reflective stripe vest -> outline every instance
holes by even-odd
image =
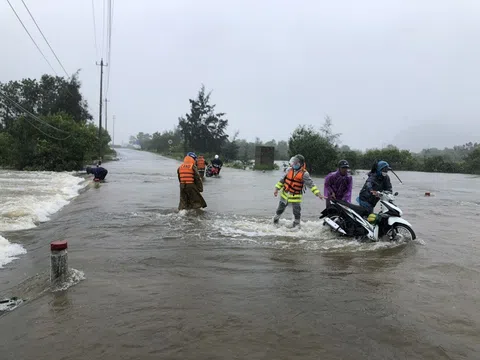
[[[280,196],[289,203],[298,203],[302,202],[304,181],[303,182],[304,171],[300,170],[296,175],[292,168],[286,175],[284,179],[284,183],[279,182],[275,185],[278,190],[282,189]]]
[[[285,176],[284,187],[284,191],[288,192],[294,195],[302,194],[304,185],[303,177],[304,173],[304,170],[302,169],[295,174],[293,169],[291,169],[289,173]]]
[[[183,184],[192,184],[196,181],[195,180],[194,176],[195,172],[193,168],[194,164],[192,163],[184,163],[182,164],[181,164],[178,170],[179,171],[180,183]]]
[[[199,156],[197,162],[197,168],[200,170],[204,170],[205,168],[205,160],[203,156]]]

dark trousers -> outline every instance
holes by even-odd
[[[290,203],[292,206],[294,218],[294,222],[295,224],[299,224],[300,223],[301,215],[301,203]],[[276,214],[275,219],[279,219],[287,207],[289,203],[281,199],[276,210]]]

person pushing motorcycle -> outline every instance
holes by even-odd
[[[281,216],[290,202],[292,205],[294,218],[293,227],[299,227],[301,218],[301,205],[304,186],[310,188],[314,195],[322,199],[324,198],[310,176],[310,174],[304,169],[305,161],[304,157],[299,154],[290,159],[290,166],[275,186],[274,195],[276,198],[280,190],[281,199],[280,200],[273,221],[277,225]]]

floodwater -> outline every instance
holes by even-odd
[[[21,210],[2,209],[0,252],[11,249],[0,268],[0,296],[17,296],[26,300],[19,307],[0,316],[0,355],[1,360],[20,359],[197,359],[480,359],[480,294],[478,281],[480,269],[480,179],[472,176],[399,172],[403,186],[393,176],[394,191],[400,192],[397,202],[417,233],[418,240],[408,244],[361,244],[336,238],[323,228],[318,216],[325,204],[308,192],[305,197],[301,230],[289,229],[293,216],[288,208],[278,229],[270,223],[278,200],[273,197],[273,188],[282,171],[254,172],[224,168],[220,178],[206,179],[204,193],[208,206],[204,211],[178,213],[178,183],[175,172],[178,162],[148,153],[122,149],[118,151],[121,161],[105,164],[109,171],[107,182],[96,188],[69,174],[50,175],[61,209],[46,219],[31,217],[35,227],[27,226],[22,231],[11,222],[15,215],[30,224],[28,211],[39,213],[38,208],[23,206]],[[75,272],[70,286],[56,292],[48,288],[49,260],[49,241],[67,238],[69,246],[69,266]],[[9,176],[0,175],[2,199],[17,190],[17,196],[31,195],[30,200],[38,203],[36,196],[53,196],[27,185],[26,176],[46,176],[17,173],[24,189],[2,186]],[[354,177],[354,193],[358,192],[366,176],[363,172]],[[75,198],[65,189],[67,182],[71,188],[86,187]],[[323,187],[323,179],[314,180]]]

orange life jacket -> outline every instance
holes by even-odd
[[[205,160],[203,156],[199,156],[197,160],[197,166],[199,170],[204,170],[205,168]]]
[[[180,183],[183,184],[192,184],[196,181],[195,180],[194,176],[195,172],[193,168],[195,163],[194,159],[189,156],[186,156],[183,163],[179,166],[178,171],[180,179]]]
[[[295,174],[293,169],[291,169],[287,174],[285,178],[284,185],[284,191],[294,194],[301,194],[303,191],[304,182],[303,180],[304,170],[302,169]]]

